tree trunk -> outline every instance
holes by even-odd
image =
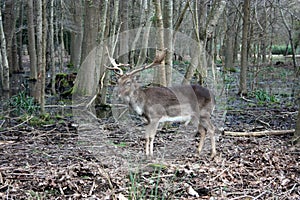
[[[248,32],[250,16],[250,0],[244,0],[243,13],[244,13],[243,20],[242,42],[241,57],[241,66],[240,79],[239,90],[239,94],[244,95],[242,94],[247,94],[247,76],[248,58],[248,51],[247,53],[248,45]]]
[[[193,11],[194,28],[196,40],[198,44],[198,50],[197,48],[198,57],[197,55],[198,61],[197,65],[198,64],[197,68],[199,72],[199,75],[198,80],[199,84],[203,84],[203,83],[207,76],[207,68],[206,47],[207,41],[208,39],[212,39],[213,33],[215,30],[218,21],[225,8],[227,2],[224,0],[218,0],[220,1],[215,1],[213,7],[210,11],[210,14],[205,23],[205,17],[206,16],[200,16],[198,12],[198,3],[200,2],[195,1]],[[185,78],[184,83],[190,82],[191,76],[193,75],[195,68],[193,65],[190,65],[185,75]],[[204,13],[205,12],[200,13],[203,15]],[[204,9],[203,7],[200,8]],[[205,24],[203,25],[204,22]]]
[[[82,44],[83,34],[82,20],[83,16],[82,15],[83,11],[82,6],[82,1],[72,1],[73,14],[72,14],[74,22],[77,26],[75,30],[71,32],[71,39],[70,58],[70,62],[74,65],[75,69],[79,69],[80,65],[81,55]]]
[[[37,0],[35,1],[36,5],[36,29],[37,47],[37,60],[38,72],[37,85],[37,89],[35,94],[35,98],[37,101],[41,106],[41,111],[43,110],[42,105],[43,102],[41,102],[42,96],[41,92],[42,88],[42,71],[44,66],[43,65],[43,25],[42,6],[43,6],[42,3],[43,0]]]
[[[40,99],[41,113],[45,113],[45,90],[46,84],[45,86],[46,76],[46,50],[47,32],[47,19],[46,12],[47,12],[46,8],[47,4],[47,0],[42,0],[42,11],[41,9],[42,15],[42,43],[41,47],[42,53],[42,62],[40,67],[41,81],[41,94]]]
[[[120,10],[121,8],[120,18],[122,25],[121,23],[120,31],[122,39],[121,37],[120,40],[120,62],[123,63],[128,63],[129,61],[129,43],[128,45],[129,40],[129,36],[127,32],[129,27],[128,23],[129,23],[128,13],[129,7],[128,9],[129,4],[127,1],[121,0],[121,5]]]
[[[18,59],[18,63],[19,67],[18,68],[20,72],[22,72],[24,71],[23,67],[23,63],[22,59],[23,55],[23,30],[22,27],[17,35],[18,45],[17,49]],[[24,16],[24,2],[22,1],[20,1],[19,16],[19,22],[18,26],[21,27],[23,26]]]
[[[300,99],[298,104],[299,104],[298,114],[296,123],[296,127],[294,137],[294,144],[298,146],[300,146]],[[300,98],[300,95],[299,96]]]
[[[165,48],[164,41],[164,29],[162,13],[161,5],[161,1],[159,0],[153,0],[153,3],[155,8],[155,12],[157,27],[157,39],[158,45],[157,43],[158,48],[162,50],[163,49]],[[165,61],[164,60],[158,68],[157,67],[158,71],[157,75],[158,80],[158,84],[162,86],[167,86],[166,77]]]
[[[15,69],[15,60],[16,62],[17,58],[13,57],[13,39],[15,36],[16,15],[15,8],[16,2],[18,1],[12,0],[9,0],[5,1],[5,8],[3,13],[3,17],[4,21],[3,27],[5,35],[6,43],[7,54],[8,64],[10,68],[10,73],[15,72],[14,67]]]
[[[181,25],[187,10],[188,9],[190,5],[189,1],[188,0],[185,4],[184,8],[183,9],[178,18],[178,20],[177,20],[175,25],[174,26],[174,31],[175,33],[173,35],[174,39],[173,37],[174,40],[176,33],[179,29]]]
[[[169,30],[167,31],[165,31],[165,48],[169,49],[168,50],[168,51],[165,58],[166,74],[166,82],[167,86],[171,86],[172,84],[172,71],[173,63],[172,65],[173,51],[173,7],[173,0],[167,0],[165,1],[164,2],[164,27]]]
[[[37,80],[37,58],[36,51],[35,32],[34,17],[33,0],[28,0],[27,5],[27,12],[28,30],[28,49],[30,60],[30,80],[35,81]]]
[[[143,29],[143,45],[140,51],[137,62],[136,66],[138,67],[142,65],[146,60],[148,49],[149,36],[152,23],[152,22],[153,21],[148,19],[151,14],[150,15],[151,11],[150,12],[148,8],[149,8],[147,0],[143,0],[143,6],[141,6],[141,13],[142,13],[141,17],[140,24],[145,24],[145,26],[141,26],[138,30],[135,38],[131,48],[131,59],[130,59],[132,63],[135,63],[135,53],[136,43],[138,42],[140,35]]]
[[[298,76],[297,62],[296,59],[295,53],[296,53],[295,51],[293,39],[292,34],[293,36],[292,29],[289,25],[286,19],[284,13],[283,15],[283,10],[282,5],[281,7],[279,0],[278,2],[280,7],[279,10],[280,8],[280,13],[283,20],[283,23],[284,25],[287,30],[289,38],[289,40],[291,47],[292,51],[292,55],[293,65],[295,70],[295,74]]]
[[[101,66],[103,50],[103,44],[97,46],[103,39],[105,35],[106,17],[109,1],[100,2],[97,0],[92,1],[85,1],[84,20],[83,29],[83,36],[81,56],[81,63],[76,80],[74,88],[74,92],[78,95],[87,95],[85,96],[95,95],[98,91],[98,85],[101,75],[104,71]],[[101,22],[101,19],[104,24],[103,26],[100,26]]]
[[[227,27],[225,35],[225,44],[222,50],[224,50],[223,51],[225,58],[225,69],[231,71],[231,70],[235,70],[234,63],[234,54],[235,56],[234,47],[235,40],[234,42],[235,37],[235,33],[237,29],[237,24],[239,20],[239,18],[238,14],[233,15],[234,10],[231,8],[229,8],[228,11],[227,23]]]
[[[117,30],[119,10],[119,0],[115,0],[114,3],[115,9],[114,7],[113,21],[114,23],[112,29],[113,33],[113,37],[111,37],[110,46],[112,47],[111,52],[112,56],[115,52],[115,44],[117,44]],[[106,104],[107,100],[107,94],[106,96],[109,80],[108,82],[108,77],[106,73],[105,75],[102,83],[99,78],[98,80],[99,80],[98,86],[99,85],[100,90],[97,95],[100,100],[99,104]],[[108,24],[107,16],[109,16],[108,10],[109,0],[108,2],[104,8],[103,13],[101,27],[102,33],[107,33],[105,34],[101,34],[99,38],[100,43],[101,41],[102,43],[107,36],[108,28],[107,22]],[[98,61],[100,66],[104,66],[103,65],[106,61],[106,57],[104,56],[105,52],[105,50],[101,44],[100,51],[100,60]],[[102,77],[103,76],[105,72],[105,68],[104,67],[100,67],[100,77]],[[97,63],[96,66],[98,65]]]
[[[54,18],[53,14],[54,10],[54,0],[50,0],[50,13],[49,24],[49,28],[50,36],[49,34],[50,55],[50,59],[51,79],[51,88],[52,94],[56,94],[55,82],[56,76],[55,56],[54,40]]]
[[[64,24],[65,23],[60,23],[59,36],[60,34],[60,45],[58,53],[59,51],[59,59],[60,71],[63,72],[64,63],[65,53],[64,36]],[[60,0],[60,2],[61,14],[60,12],[61,18],[60,17],[61,22],[65,21],[64,20],[64,5],[63,0]]]
[[[2,65],[3,71],[2,76],[4,77],[1,77],[2,83],[2,89],[7,92],[8,91],[10,90],[10,86],[9,79],[10,70],[7,57],[6,40],[3,28],[3,24],[2,17],[1,8],[0,10],[0,34],[1,52],[0,52],[2,55]]]
[[[144,48],[140,49],[140,52],[136,66],[138,67],[144,64],[145,60],[146,62],[148,48],[149,36],[152,23],[152,21],[150,20],[148,21],[147,22],[145,28],[142,30],[144,31],[143,34],[143,47]],[[137,37],[139,35],[141,35],[137,33]],[[137,38],[136,38],[137,40],[139,39]]]
[[[85,11],[84,18],[84,22],[83,29],[84,27],[83,36],[82,46],[81,59],[81,64],[84,61],[92,49],[94,49],[97,45],[98,32],[99,24],[99,20],[100,16],[99,11],[99,2],[96,0],[92,0],[94,1],[85,1],[85,7],[84,5]]]

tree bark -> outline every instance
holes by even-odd
[[[4,22],[3,27],[5,35],[6,43],[7,54],[8,64],[10,68],[10,73],[15,72],[15,66],[17,58],[13,57],[13,39],[15,36],[16,14],[15,10],[16,2],[18,1],[12,0],[9,0],[5,1],[5,8],[3,12],[3,13]]]
[[[157,39],[158,45],[157,43],[158,48],[162,50],[165,48],[164,41],[164,29],[162,13],[161,5],[161,1],[159,0],[153,0],[153,3],[155,8],[155,12],[157,27]],[[158,68],[157,67],[158,71],[157,75],[158,80],[158,84],[162,86],[167,86],[166,77],[165,61],[164,60]]]
[[[46,50],[47,32],[47,15],[46,17],[47,9],[47,0],[42,0],[42,8],[41,12],[42,16],[42,44],[41,48],[42,52],[42,62],[40,67],[41,81],[41,92],[40,101],[41,113],[45,113],[45,97],[46,79]]]
[[[37,79],[37,58],[36,51],[35,32],[34,17],[33,0],[28,0],[27,5],[27,11],[28,29],[28,49],[30,60],[30,80],[36,81]]]
[[[165,31],[165,48],[169,49],[168,50],[168,51],[165,58],[166,74],[166,82],[167,86],[171,86],[172,84],[172,71],[173,63],[172,65],[173,51],[173,0],[168,0],[164,1],[164,25],[165,29],[169,29]]]
[[[41,106],[41,110],[43,110],[42,105],[41,99],[42,95],[41,93],[42,87],[42,77],[43,59],[43,31],[42,26],[43,28],[42,9],[42,5],[43,7],[42,1],[44,0],[37,0],[35,1],[36,5],[36,29],[37,47],[37,64],[38,70],[37,85],[37,89],[34,97]]]
[[[107,31],[106,30],[106,24],[107,12],[109,4],[109,1],[107,0],[100,3],[98,0],[91,1],[85,1],[84,20],[83,29],[83,36],[81,56],[81,63],[76,80],[74,88],[74,94],[84,96],[96,95],[98,91],[99,82],[100,78],[104,72],[102,62],[103,50],[103,46],[108,44],[103,44],[99,45],[103,40]]]
[[[187,10],[188,9],[190,5],[189,1],[188,0],[185,4],[185,5],[177,20],[175,25],[174,26],[174,30],[175,34],[174,32],[173,36],[175,38],[176,33],[179,29],[181,25]]]
[[[8,91],[10,90],[10,86],[9,79],[10,69],[9,67],[7,55],[6,40],[3,28],[3,24],[2,17],[1,8],[0,10],[0,27],[1,51],[0,53],[2,54],[2,67],[3,71],[2,84],[2,89],[7,92]]]
[[[133,63],[135,63],[135,58],[136,44],[138,41],[142,31],[143,29],[143,46],[140,50],[136,66],[138,67],[142,65],[146,60],[148,49],[149,36],[152,23],[152,20],[147,19],[152,15],[150,14],[151,12],[149,9],[150,5],[149,7],[147,0],[143,0],[143,3],[141,7],[141,13],[142,13],[141,17],[140,24],[145,24],[145,25],[140,27],[137,32],[133,43],[131,49],[131,57],[130,61]]]
[[[18,53],[18,63],[19,67],[18,68],[20,72],[22,72],[24,71],[23,67],[23,63],[22,59],[23,55],[23,30],[22,27],[17,35],[18,45],[17,49]],[[18,26],[21,27],[23,26],[24,16],[24,2],[22,1],[20,1],[19,10],[19,22]]]
[[[286,20],[284,13],[283,15],[283,10],[280,4],[280,13],[283,20],[284,25],[287,30],[289,38],[290,46],[291,44],[292,56],[293,64],[295,72],[295,73],[298,77],[297,61],[296,60],[295,52],[294,43],[292,35],[293,35],[292,30],[287,21]]]
[[[120,35],[122,35],[120,39],[120,51],[121,55],[120,60],[121,63],[128,63],[129,61],[129,46],[128,41],[129,43],[129,37],[128,33],[125,32],[128,31],[129,25],[128,11],[129,9],[128,7],[129,5],[127,1],[121,0],[120,9],[121,10],[120,17],[121,22],[120,33],[123,33]]]
[[[198,45],[197,54],[198,52],[197,59],[198,57],[197,67],[199,74],[198,80],[199,84],[203,84],[203,83],[207,76],[207,67],[206,48],[207,40],[212,38],[214,32],[218,21],[225,8],[227,2],[224,0],[218,0],[220,1],[215,1],[213,7],[210,12],[210,14],[208,18],[205,23],[205,18],[205,17],[199,15],[198,7],[202,5],[198,5],[199,2],[195,1],[193,11],[194,30],[195,34],[195,40],[197,41]],[[191,79],[193,74],[194,74],[195,67],[191,64],[187,70],[185,77],[184,84],[188,83]],[[201,14],[203,15],[203,11]],[[203,7],[200,8],[204,9]],[[204,22],[205,24],[203,25]]]
[[[56,94],[55,82],[56,76],[55,55],[54,41],[54,14],[53,16],[54,10],[54,0],[50,0],[50,9],[49,26],[50,31],[49,29],[50,34],[49,37],[50,53],[50,57],[51,63],[50,61],[51,77],[51,88],[52,94]]]
[[[298,114],[296,123],[296,127],[294,137],[294,143],[296,146],[300,146],[300,100],[297,101],[299,101],[298,106],[299,104]],[[300,95],[299,93],[299,97],[300,99]]]
[[[65,53],[64,36],[64,24],[65,23],[60,23],[59,29],[59,33],[60,43],[58,50],[59,55],[58,56],[59,60],[60,72],[63,72],[64,63]],[[60,12],[61,10],[60,14],[60,18],[61,22],[65,21],[64,20],[64,5],[63,0],[60,0]]]
[[[244,13],[243,20],[242,42],[241,57],[241,70],[240,74],[239,93],[242,95],[247,94],[247,76],[248,58],[248,51],[247,53],[248,45],[248,32],[250,16],[250,0],[244,0],[243,13]]]
[[[81,55],[82,46],[83,32],[82,22],[83,14],[82,16],[83,10],[83,8],[82,1],[72,1],[72,8],[73,12],[72,14],[74,22],[76,26],[76,28],[71,32],[70,57],[70,62],[74,65],[75,69],[79,69],[80,65]]]

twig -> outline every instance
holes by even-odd
[[[129,109],[125,109],[122,113],[120,113],[117,119],[118,121],[128,110]]]
[[[60,195],[65,195],[63,190],[60,183],[59,185],[58,183],[60,193],[62,194]]]
[[[269,127],[270,127],[270,124],[259,119],[256,120],[263,124]]]
[[[0,125],[0,129],[2,127],[5,122],[5,121],[4,119]]]
[[[70,105],[45,105],[45,108],[75,108],[84,106],[84,103],[80,103],[82,104]]]
[[[31,116],[26,119],[26,120],[19,124],[13,127],[7,129],[10,130],[11,130],[20,126],[26,123],[34,117],[32,116]]]
[[[230,199],[231,200],[243,199],[246,198],[244,199],[249,198],[253,199],[255,197],[248,195],[244,195],[240,196]]]
[[[217,176],[212,179],[212,181],[213,181],[223,174],[224,172],[228,170],[228,168],[226,168],[221,172],[217,175]]]
[[[239,96],[244,100],[248,102],[255,102],[252,100],[248,99],[241,95]]]
[[[85,108],[87,109],[94,101],[97,97],[97,94],[93,96],[93,97],[88,104],[86,104]]]
[[[258,136],[275,135],[282,135],[292,133],[296,132],[295,131],[295,129],[290,129],[292,130],[268,130],[264,131],[250,132],[236,132],[228,131],[224,131],[224,135],[231,136]]]
[[[102,174],[107,180],[109,184],[110,189],[113,189],[114,188],[112,183],[111,180],[111,179],[108,173],[103,169],[98,166],[97,167],[97,168],[100,174]]]
[[[266,193],[269,191],[265,191],[263,192],[254,198],[252,199],[254,200],[258,199]]]
[[[95,186],[95,182],[94,180],[90,189],[89,194],[91,196],[93,192]]]

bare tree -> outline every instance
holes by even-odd
[[[51,80],[51,89],[53,94],[56,94],[55,82],[56,72],[55,59],[54,54],[55,56],[54,43],[54,15],[53,17],[54,9],[54,0],[50,0],[50,9],[49,26],[49,30],[50,34],[49,36],[50,54],[50,65],[52,77]]]
[[[4,23],[3,26],[6,40],[7,56],[8,61],[10,69],[10,73],[14,72],[16,70],[14,70],[17,59],[16,57],[13,57],[13,44],[15,35],[16,19],[16,14],[15,10],[17,2],[18,1],[12,0],[8,0],[6,1],[5,2],[5,8],[3,12]]]
[[[153,0],[153,3],[155,8],[155,12],[157,27],[157,36],[158,44],[157,44],[159,49],[163,49],[165,48],[164,41],[164,29],[162,12],[161,1],[159,0]],[[165,61],[163,61],[159,67],[156,69],[158,69],[157,72],[158,83],[163,86],[166,86],[167,84],[166,80],[166,76]]]
[[[23,66],[22,55],[23,57],[23,28],[24,16],[24,12],[25,2],[21,1],[18,3],[20,4],[19,7],[19,24],[18,22],[19,31],[17,35],[17,40],[18,44],[17,48],[18,60],[18,70],[16,71],[22,72],[24,71]]]
[[[83,36],[81,56],[81,64],[76,81],[74,89],[75,89],[76,94],[89,95],[95,95],[95,92],[98,91],[98,85],[100,78],[104,72],[102,63],[103,55],[103,45],[102,43],[107,33],[107,24],[106,26],[107,18],[107,14],[109,5],[109,1],[107,0],[100,3],[98,0],[94,0],[92,1],[85,1],[85,5],[83,31]]]
[[[170,31],[165,31],[165,48],[166,48],[170,51],[168,51],[165,59],[166,73],[166,80],[167,86],[171,86],[172,80],[172,69],[173,49],[173,31],[172,32],[173,28],[173,0],[167,0],[165,1],[164,2],[164,26],[165,28],[170,30]]]
[[[124,1],[121,1],[120,4],[120,33],[122,33],[122,35],[120,39],[120,50],[121,54],[126,53],[125,55],[121,55],[120,60],[120,62],[124,63],[128,63],[129,59],[129,46],[128,42],[129,40],[129,36],[127,32],[125,31],[127,31],[129,27],[129,23],[128,12],[129,6],[128,2]]]
[[[235,39],[235,34],[238,34],[236,30],[237,30],[237,25],[239,22],[239,13],[236,9],[235,6],[232,5],[227,7],[228,8],[227,11],[226,16],[227,14],[226,23],[226,27],[224,37],[224,44],[222,47],[222,53],[221,53],[225,58],[225,70],[234,70],[234,60],[235,54],[234,47]]]
[[[83,18],[83,8],[82,1],[68,1],[71,5],[71,13],[73,20],[74,25],[71,26],[73,27],[69,27],[70,31],[71,31],[70,58],[70,62],[74,65],[76,69],[78,69],[80,65],[81,55],[82,44],[83,34],[82,20]]]
[[[291,27],[287,21],[286,16],[283,12],[283,7],[282,9],[281,1],[278,0],[278,1],[281,17],[283,19],[283,23],[288,33],[288,37],[292,52],[292,56],[293,64],[296,74],[298,73],[297,67],[297,63],[295,53],[296,55],[295,49],[293,37],[293,31]],[[294,18],[292,17],[291,17],[292,19]]]
[[[42,54],[42,62],[40,67],[41,83],[41,92],[40,101],[41,113],[44,113],[45,111],[45,97],[46,79],[46,54],[47,28],[47,18],[46,13],[47,15],[47,8],[46,10],[47,4],[47,0],[42,0],[42,40],[41,48]]]
[[[30,80],[36,81],[37,79],[37,59],[35,35],[34,13],[33,2],[33,0],[28,0],[27,3],[27,12],[28,30],[28,49],[30,60]]]
[[[132,45],[131,48],[132,49],[131,54],[132,54],[130,59],[131,63],[135,63],[135,59],[134,59],[136,44],[141,34],[141,33],[143,29],[143,48],[141,49],[138,57],[137,66],[140,66],[145,62],[147,54],[148,49],[147,51],[149,40],[150,29],[152,25],[152,20],[149,19],[152,13],[151,7],[147,4],[151,4],[147,0],[143,0],[143,3],[140,9],[141,13],[142,13],[140,21],[140,27],[139,27]]]
[[[250,15],[250,0],[244,0],[243,13],[244,14],[243,19],[243,23],[242,40],[241,59],[241,66],[240,79],[239,90],[239,94],[243,94],[242,95],[247,93],[247,76],[248,58],[248,51],[247,53],[248,45],[248,35]]]
[[[2,13],[0,8],[0,33],[1,53],[0,51],[1,55],[2,69],[3,70],[1,74],[2,85],[2,89],[5,91],[9,91],[10,90],[9,75],[10,70],[9,67],[7,56],[6,40],[3,28],[2,17]]]
[[[43,66],[43,38],[42,33],[43,35],[42,29],[43,25],[42,12],[42,1],[44,0],[37,0],[35,1],[36,5],[36,38],[37,44],[36,42],[37,54],[37,71],[38,69],[37,86],[36,91],[34,94],[35,99],[37,100],[40,105],[41,103],[41,94],[42,78],[41,74]]]
[[[299,106],[297,119],[296,123],[296,127],[294,137],[295,145],[296,145],[300,146],[300,100],[299,102]]]
[[[214,1],[212,6],[208,6],[212,9],[209,12],[209,16],[204,16],[208,13],[203,10],[199,11],[199,9],[205,9],[207,6],[201,5],[202,1],[195,1],[194,6],[192,12],[193,16],[194,30],[195,34],[195,38],[198,44],[197,54],[199,54],[195,57],[199,60],[191,62],[194,63],[190,65],[185,75],[185,79],[183,83],[186,84],[190,81],[194,73],[194,70],[197,68],[199,72],[199,83],[202,84],[207,76],[207,60],[206,49],[207,41],[212,38],[219,19],[225,8],[227,2],[223,0],[218,0]]]

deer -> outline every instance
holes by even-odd
[[[211,116],[215,106],[215,101],[214,96],[210,90],[198,84],[192,85],[183,85],[168,87],[158,86],[154,87],[142,88],[135,79],[135,75],[139,72],[160,65],[164,59],[167,51],[166,49],[160,51],[156,50],[156,55],[152,63],[149,64],[126,73],[124,73],[120,67],[125,64],[117,64],[116,60],[110,56],[107,49],[108,58],[112,66],[107,68],[114,71],[118,76],[118,96],[133,110],[139,115],[145,118],[147,122],[145,129],[145,153],[147,158],[153,157],[153,152],[154,140],[159,123],[164,122],[185,122],[185,126],[192,121],[198,128],[198,132],[200,135],[200,141],[198,147],[198,153],[200,156],[207,133],[210,137],[211,143],[211,158],[215,158],[216,154],[215,133],[215,128],[211,121]]]

